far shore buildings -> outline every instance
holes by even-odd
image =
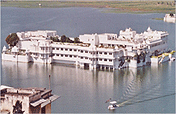
[[[164,18],[165,23],[166,22],[175,23],[176,21],[176,15],[171,13],[172,14],[166,14]]]
[[[25,114],[34,113],[38,114],[51,113],[51,103],[57,99],[59,98],[59,96],[51,94],[52,90],[48,90],[45,88],[35,88],[37,87],[29,88],[15,88],[3,85],[1,85],[0,88],[1,92],[0,109],[0,113],[8,113],[12,114],[17,113]]]
[[[57,42],[53,42],[49,37],[57,37],[57,31],[37,31],[17,32],[19,39],[18,44],[11,49],[7,49],[4,45],[2,52],[2,60],[6,60],[20,62],[30,62],[51,63],[62,63],[73,64],[82,68],[87,67],[90,69],[116,69],[129,67],[130,68],[136,68],[141,66],[153,64],[157,64],[168,60],[172,58],[173,51],[169,51],[167,44],[168,33],[164,31],[153,31],[149,26],[147,30],[139,34],[134,31],[130,28],[128,28],[119,32],[119,35],[111,33],[97,34],[89,34],[79,35],[79,40],[84,43],[75,43]]]

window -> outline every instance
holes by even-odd
[[[109,59],[109,62],[112,62],[112,59]]]
[[[55,50],[55,48],[52,48],[52,50]]]
[[[61,57],[63,57],[63,54],[61,54]]]
[[[102,61],[102,59],[99,59],[99,61]]]
[[[65,55],[65,57],[68,57],[68,55]]]
[[[73,56],[76,58],[76,55]]]
[[[63,48],[60,49],[63,50]]]
[[[74,51],[77,51],[75,48]]]
[[[107,61],[107,59],[104,59],[104,61]]]
[[[88,59],[88,57],[85,57],[85,59]]]
[[[105,55],[107,55],[107,52],[104,52]]]
[[[85,53],[88,53],[88,51],[85,51]]]
[[[68,55],[71,57],[72,57],[72,55]]]
[[[68,51],[68,49],[65,49],[65,51]]]
[[[69,50],[72,51],[72,49]]]
[[[56,50],[59,50],[59,48],[56,48]]]
[[[41,110],[41,113],[46,113],[46,112],[45,108],[47,107],[43,107]]]
[[[83,57],[80,58],[83,59]]]
[[[81,50],[81,53],[83,53],[83,50]]]
[[[99,52],[99,54],[102,54],[102,52]]]
[[[109,55],[112,55],[112,53],[109,53]]]

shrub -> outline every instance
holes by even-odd
[[[77,37],[75,38],[74,39],[74,43],[82,43],[78,37]]]
[[[16,46],[17,42],[18,44],[19,38],[16,33],[11,33],[13,34],[8,35],[6,39],[5,40],[8,45],[12,46]]]

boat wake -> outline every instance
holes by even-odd
[[[144,91],[139,92],[135,92],[136,85],[137,85],[135,81],[136,78],[135,77],[133,73],[133,79],[128,85],[126,90],[122,96],[118,101],[117,99],[117,103],[116,106],[118,107],[127,106],[125,105],[130,105],[143,102],[149,101],[165,97],[171,96],[176,94],[174,90],[174,93],[173,90],[167,90],[166,94],[163,95],[162,90],[163,86],[161,82],[156,83],[153,85],[148,86],[150,87],[143,89],[145,88],[141,89]],[[163,80],[166,81],[168,80]]]
[[[150,98],[139,100],[134,99],[136,100],[132,99],[130,99],[117,104],[117,105],[115,106],[120,107],[127,105],[130,105],[143,102],[149,101],[157,99],[166,97],[171,96],[176,94],[176,93],[170,93],[172,94],[161,95],[163,96],[158,96]]]

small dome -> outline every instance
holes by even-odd
[[[7,50],[6,47],[7,46],[4,46],[2,51],[5,52]]]
[[[148,32],[152,31],[152,30],[149,26],[147,30]]]
[[[12,48],[12,52],[19,52],[19,49],[15,46]]]

